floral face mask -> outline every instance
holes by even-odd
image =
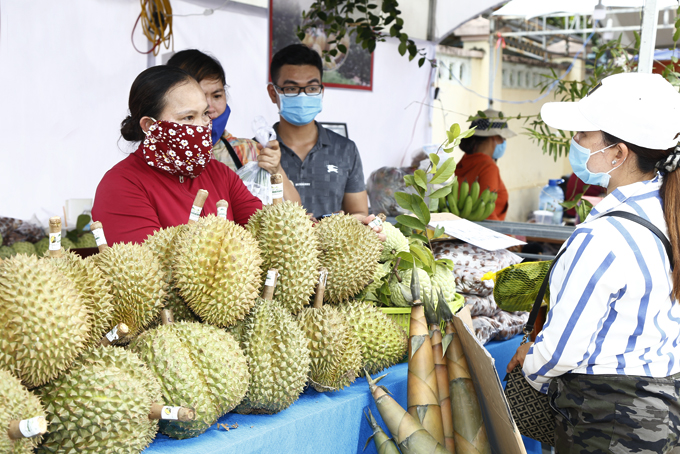
[[[146,137],[142,144],[142,151],[144,158],[149,166],[155,167],[174,175],[180,175],[195,178],[200,175],[212,158],[211,122],[207,127],[202,126],[179,124],[172,122],[156,120],[146,133]]]

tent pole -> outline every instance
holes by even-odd
[[[638,72],[647,73],[651,73],[653,68],[653,62],[656,37],[658,25],[659,6],[657,0],[646,0],[643,11],[640,51],[638,65]]]
[[[486,108],[491,108],[493,103],[493,89],[494,79],[493,74],[496,57],[494,53],[494,36],[495,20],[492,15],[489,20],[489,50],[488,57],[489,67],[488,74],[489,82],[488,107]]]

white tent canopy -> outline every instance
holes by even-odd
[[[492,14],[495,16],[516,17],[528,19],[535,17],[546,16],[562,13],[585,15],[592,15],[598,0],[512,0]],[[645,0],[602,0],[602,5],[609,8],[640,8],[644,7]],[[671,7],[677,8],[678,4],[677,0],[656,0],[660,10]]]

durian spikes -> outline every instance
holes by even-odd
[[[47,422],[45,417],[41,416],[37,416],[23,421],[17,420],[11,420],[8,426],[8,436],[10,440],[19,440],[25,438],[32,438],[36,436],[45,434],[47,431]],[[22,423],[29,431],[26,435],[21,429]]]
[[[61,218],[58,216],[54,216],[49,219],[49,227],[50,231],[49,240],[49,256],[53,258],[62,257],[61,240]]]
[[[278,276],[278,270],[273,268],[268,270],[265,282],[263,291],[262,298],[268,300],[272,300],[274,293]]]
[[[226,200],[222,199],[216,203],[217,211],[217,216],[225,220],[227,220],[228,203]]]
[[[196,222],[199,218],[206,200],[208,196],[208,191],[203,189],[199,189],[196,195],[192,206],[187,224],[192,224]]]
[[[94,221],[91,225],[91,230],[95,238],[96,243],[100,253],[107,249],[109,247],[107,243],[104,235],[102,223],[98,221]]]
[[[318,309],[322,308],[324,295],[328,273],[328,270],[325,268],[321,268],[319,272],[319,278],[317,288],[317,290],[314,301],[313,308]]]
[[[457,453],[466,454],[490,454],[491,450],[477,396],[461,342],[452,321],[453,315],[440,290],[438,310],[446,324],[443,344],[445,351],[447,369],[449,377],[449,391],[451,403],[454,437]]]
[[[407,398],[408,412],[421,423],[424,428],[444,447],[445,444],[437,380],[434,362],[432,345],[424,312],[424,306],[419,300],[420,287],[417,281],[417,272],[414,265],[411,283],[414,302],[411,312],[409,340],[409,351],[407,389]],[[413,285],[414,280],[416,284],[415,291]]]
[[[449,377],[445,358],[442,347],[442,335],[439,320],[435,311],[433,295],[425,300],[424,306],[427,321],[429,325],[435,369],[435,373],[437,381],[438,399],[441,410],[442,422],[445,446],[451,453],[455,453],[455,447],[449,385]],[[442,300],[440,296],[440,305],[442,304]]]
[[[270,178],[271,184],[272,190],[271,188],[272,198],[272,205],[278,204],[284,202],[283,195],[283,180],[282,175],[277,173],[278,174],[272,174]]]
[[[103,336],[100,341],[100,345],[106,347],[110,346],[114,341],[124,338],[129,332],[129,327],[124,323],[119,323],[110,331]]]
[[[367,380],[369,384],[369,388],[373,396],[377,407],[386,426],[395,439],[402,452],[406,452],[414,454],[444,454],[448,453],[445,447],[438,442],[417,420],[407,412],[389,395],[387,390],[382,386],[378,386],[377,382],[384,377],[384,375],[373,380],[366,371]]]
[[[165,406],[160,403],[153,403],[148,416],[149,420],[159,420],[163,419],[168,420],[177,420],[182,422],[193,421],[196,416],[195,410],[187,407],[175,407]]]
[[[369,407],[367,415],[364,411],[364,414],[373,431],[373,433],[367,440],[363,449],[364,451],[373,438],[378,454],[399,454],[399,451],[393,439],[387,436],[380,425],[377,422],[373,416]]]

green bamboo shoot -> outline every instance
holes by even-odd
[[[364,413],[367,420],[373,431],[373,434],[368,439],[364,447],[364,451],[372,438],[373,439],[378,454],[400,454],[398,449],[393,439],[387,436],[380,425],[377,422],[373,416],[369,408],[368,415]]]

